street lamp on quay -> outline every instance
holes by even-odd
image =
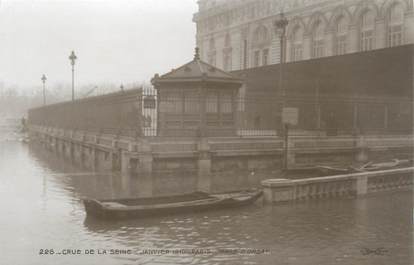
[[[74,52],[75,51],[72,51],[69,57],[70,61],[71,61],[72,71],[72,100],[73,102],[75,98],[74,87],[74,68],[75,62],[77,58]]]
[[[280,38],[280,61],[279,82],[279,91],[280,95],[278,95],[284,99],[285,93],[283,86],[283,64],[285,63],[286,53],[285,45],[286,41],[286,29],[289,23],[283,12],[282,12],[279,19],[278,19],[274,22],[274,26],[276,34],[278,34]]]
[[[283,12],[281,12],[280,17],[274,23],[275,32],[280,36],[280,52],[279,79],[278,92],[280,101],[279,108],[279,113],[281,117],[279,127],[279,132],[283,132],[284,138],[284,147],[285,145],[283,164],[283,169],[287,170],[288,166],[288,144],[289,124],[285,123],[283,115],[284,109],[286,102],[286,92],[283,85],[283,66],[285,62],[286,54],[285,43],[286,45],[286,29],[289,23],[288,19],[285,17]]]
[[[45,87],[45,83],[47,79],[45,75],[44,73],[41,79],[41,80],[43,84],[43,105],[46,105],[46,100]]]

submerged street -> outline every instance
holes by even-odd
[[[174,193],[174,189],[179,189],[180,180],[170,176],[158,176],[152,180],[133,177],[124,183],[119,176],[108,174],[96,174],[78,169],[62,159],[34,144],[26,144],[3,137],[0,141],[0,208],[2,212],[0,219],[2,259],[2,264],[48,264],[248,264],[413,264],[413,194],[409,191],[400,191],[375,195],[357,199],[349,198],[270,206],[263,206],[261,201],[245,208],[135,220],[108,222],[87,219],[81,199],[85,197],[113,198],[125,196],[144,196],[150,186],[155,194]],[[185,190],[192,191],[193,186],[189,185]]]

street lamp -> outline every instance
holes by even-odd
[[[72,51],[69,57],[70,61],[71,61],[72,69],[72,100],[73,102],[75,97],[74,90],[74,68],[75,62],[77,58],[74,52],[75,51]]]
[[[274,27],[276,32],[280,37],[280,53],[279,86],[279,97],[281,100],[279,106],[280,106],[279,111],[281,119],[280,120],[280,125],[279,130],[280,132],[284,131],[284,144],[285,146],[283,164],[283,169],[287,170],[288,166],[288,138],[289,124],[287,123],[284,124],[284,119],[283,115],[286,98],[286,94],[285,90],[283,86],[283,67],[285,60],[286,54],[285,56],[286,29],[289,22],[282,11],[279,19],[274,22]]]
[[[275,31],[280,37],[280,67],[279,76],[280,74],[279,83],[279,90],[280,96],[284,96],[285,92],[283,88],[283,63],[284,65],[286,55],[285,54],[285,45],[286,33],[286,29],[289,23],[283,12],[282,12],[279,19],[274,22]]]
[[[46,105],[46,100],[45,87],[45,83],[47,79],[45,75],[44,73],[41,79],[41,80],[43,84],[43,105]]]

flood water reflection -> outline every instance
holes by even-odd
[[[81,199],[86,196],[102,198],[132,196],[144,196],[193,191],[197,186],[192,176],[159,175],[153,178],[135,176],[127,178],[111,174],[98,174],[79,168],[35,144],[26,145],[16,141],[0,140],[0,234],[1,264],[297,264],[402,264],[413,264],[413,195],[411,191],[394,192],[358,199],[351,198],[272,206],[264,206],[259,202],[245,208],[135,220],[104,222],[86,218]],[[147,254],[143,250],[179,250],[212,250],[204,255],[181,253]],[[259,182],[248,175],[237,181],[240,187]],[[246,255],[234,251],[250,250],[266,250],[262,253]],[[129,251],[129,254],[110,254],[111,249]],[[54,250],[54,254],[40,255],[42,249]],[[95,250],[95,254],[84,254],[89,249]],[[73,254],[64,255],[62,250],[66,250]]]

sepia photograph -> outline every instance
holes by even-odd
[[[414,0],[0,0],[0,265],[155,265],[159,264],[250,265],[414,265]]]

